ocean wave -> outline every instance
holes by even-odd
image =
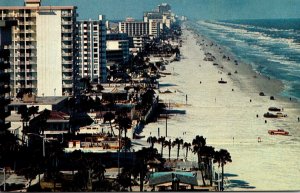
[[[208,21],[198,21],[198,24],[220,32],[221,33],[233,33],[241,38],[260,40],[262,44],[270,45],[271,44],[281,44],[288,48],[292,49],[299,52],[300,54],[300,44],[295,41],[295,39],[289,38],[277,37],[275,38],[270,35],[255,31],[250,31],[246,29],[236,28],[228,26],[222,24],[222,22]]]

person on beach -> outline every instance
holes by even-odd
[[[298,121],[299,123],[300,119],[298,116]]]

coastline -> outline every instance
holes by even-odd
[[[206,50],[201,49],[196,43],[195,34],[183,27],[183,34],[182,61],[171,63],[166,66],[168,71],[172,71],[172,75],[161,78],[160,83],[162,90],[169,89],[171,93],[158,95],[165,103],[172,102],[174,108],[187,111],[186,115],[173,115],[168,121],[168,138],[173,140],[179,136],[189,143],[197,135],[202,135],[207,138],[207,143],[217,148],[228,149],[232,156],[233,162],[225,166],[225,173],[230,174],[228,178],[231,182],[244,182],[227,187],[227,190],[298,190],[296,179],[300,177],[299,173],[292,171],[300,171],[300,167],[295,164],[300,153],[299,135],[297,118],[300,109],[295,106],[296,102],[292,102],[277,95],[282,89],[279,82],[273,79],[269,80],[265,77],[259,75],[248,65],[240,64],[236,66],[225,61],[219,60],[219,65],[223,65],[223,69],[214,66],[213,62],[203,61]],[[151,135],[157,136],[157,127],[161,128],[161,134],[165,129],[165,120],[160,120],[145,126],[143,133],[145,140]],[[267,119],[262,116],[272,106],[283,108],[288,117],[277,119]],[[271,136],[267,133],[268,129],[276,129],[283,128],[292,134],[288,136]],[[285,178],[285,173],[291,174],[288,178],[288,183],[282,184],[277,178]],[[222,77],[228,84],[220,85],[217,81]],[[197,159],[191,152],[188,157],[192,161]],[[262,88],[267,96],[258,96]],[[171,156],[175,158],[176,152],[173,148]],[[270,95],[274,95],[276,100],[269,100]],[[185,95],[188,95],[187,105],[185,105]],[[262,137],[262,143],[257,142],[258,137]],[[231,70],[232,76],[226,75]],[[235,68],[239,73],[233,73]],[[267,165],[270,161],[272,166]],[[253,78],[254,74],[258,78]],[[165,150],[164,156],[167,156]],[[234,61],[233,57],[230,62]],[[275,171],[272,167],[276,167]]]

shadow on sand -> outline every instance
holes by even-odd
[[[225,173],[224,172],[224,176],[227,177],[237,177],[238,175],[237,174]]]
[[[228,178],[229,178],[229,182],[226,187],[231,189],[232,188],[250,189],[254,189],[257,187],[253,186],[250,186],[248,182],[242,180],[234,179],[234,178],[239,176],[237,174],[225,173],[224,176]]]
[[[174,86],[178,86],[176,84],[168,83],[161,83],[160,82],[159,87],[163,87]]]

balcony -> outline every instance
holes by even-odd
[[[72,88],[73,86],[73,84],[67,84],[63,83],[62,86],[64,88]]]
[[[64,49],[73,49],[73,46],[71,45],[67,45],[63,44],[62,47]]]
[[[26,57],[36,57],[36,54],[32,53],[26,53]]]
[[[72,41],[73,40],[72,37],[62,37],[62,41]]]
[[[63,76],[63,78],[61,79],[66,80],[72,80],[74,78],[71,76]]]
[[[25,72],[25,69],[17,68],[19,69],[15,69],[16,74],[17,73],[20,73]]]
[[[29,76],[25,79],[30,80],[37,80],[37,77],[31,76]]]
[[[26,23],[24,24],[29,25],[35,25],[37,23],[33,21],[26,21]]]
[[[62,60],[62,63],[65,64],[73,64],[73,61],[71,60]]]
[[[26,30],[26,33],[35,33],[35,31],[33,30]]]
[[[15,76],[15,80],[21,81],[19,80],[25,80],[25,77],[21,76],[17,76],[16,78]]]
[[[72,56],[72,52],[62,52],[62,56]]]
[[[72,13],[62,13],[62,17],[72,17]]]
[[[36,88],[37,86],[33,84],[30,84],[26,85],[26,88]]]
[[[71,68],[63,68],[62,71],[65,72],[73,72],[73,69]]]
[[[70,21],[62,20],[62,25],[72,25],[72,21]]]
[[[72,29],[62,29],[62,32],[65,33],[72,33]]]
[[[35,38],[29,37],[24,39],[27,41],[36,41]]]
[[[26,72],[34,73],[38,71],[35,69],[26,69]]]

